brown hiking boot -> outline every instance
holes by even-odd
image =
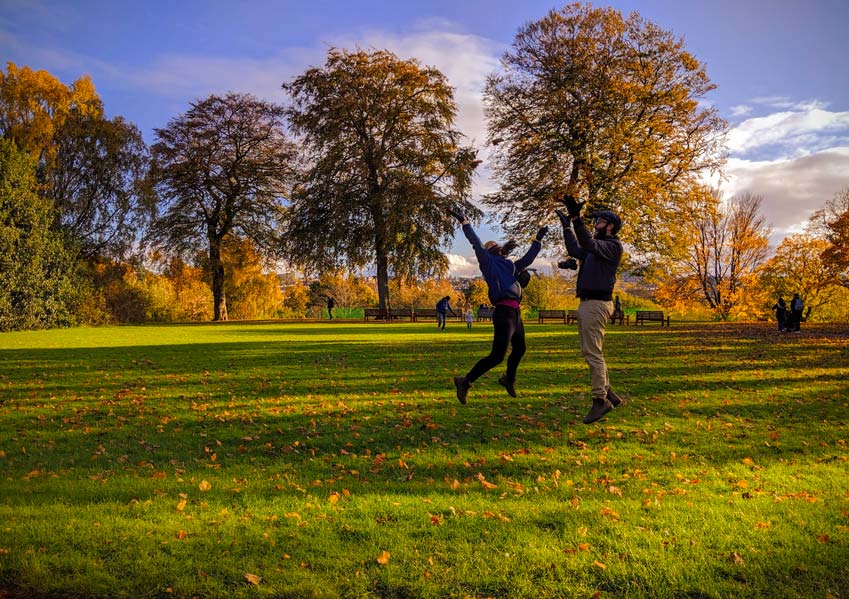
[[[511,397],[516,398],[517,394],[514,385],[515,383],[507,380],[506,375],[502,375],[502,376],[498,378],[498,383],[505,387],[506,391]]]
[[[605,398],[593,398],[593,404],[590,410],[583,420],[583,424],[589,424],[600,420],[605,414],[613,409],[613,404]]]
[[[624,399],[614,392],[611,387],[608,386],[606,390],[606,398],[611,404],[615,408],[619,407],[624,401]]]
[[[471,384],[465,376],[455,376],[454,379],[454,383],[456,387],[456,392],[458,400],[462,404],[466,404],[467,397],[468,391],[471,386]]]

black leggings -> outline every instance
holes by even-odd
[[[506,380],[515,382],[518,365],[526,350],[525,333],[519,310],[498,304],[494,309],[492,320],[494,328],[494,335],[491,353],[477,362],[466,376],[468,382],[473,382],[503,361],[509,344],[513,347],[507,362]]]

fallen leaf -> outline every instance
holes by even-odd
[[[252,584],[256,586],[259,586],[262,579],[258,576],[254,574],[250,573],[246,573],[244,576],[247,581]]]
[[[188,533],[184,530],[179,530],[176,536],[178,538],[177,539],[181,540],[186,538],[187,534]]]
[[[381,553],[376,559],[377,563],[381,564],[382,565],[386,565],[389,561],[391,556],[389,552],[384,550]]]
[[[211,489],[211,485],[208,481],[204,480],[200,482],[199,486],[199,490],[204,492],[207,491]]]
[[[593,564],[595,566],[598,568],[603,570],[606,569],[606,565],[605,564],[598,561],[594,561]]]
[[[745,564],[745,562],[742,557],[738,552],[732,552],[730,556],[731,561],[732,561],[736,564],[741,566]]]

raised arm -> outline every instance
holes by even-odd
[[[514,263],[517,271],[523,270],[524,269],[531,265],[541,249],[541,243],[543,239],[548,232],[548,227],[543,225],[539,230],[529,249],[524,256],[519,259]]]
[[[572,221],[579,246],[586,252],[606,261],[618,263],[621,257],[623,249],[621,243],[616,239],[594,239],[587,229],[580,216]]]
[[[582,260],[586,258],[587,252],[582,249],[571,227],[571,222],[568,216],[559,210],[554,210],[560,219],[563,231],[564,242],[569,256]]]

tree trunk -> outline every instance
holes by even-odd
[[[387,310],[391,308],[390,303],[389,287],[388,262],[387,255],[380,249],[377,254],[376,262],[377,280],[377,288],[379,299],[379,308]]]
[[[212,285],[214,304],[214,310],[213,321],[224,321],[228,320],[225,291],[224,286],[224,268],[221,257],[221,249],[220,240],[212,238],[208,239],[210,244],[209,251],[210,268],[212,275]]]

